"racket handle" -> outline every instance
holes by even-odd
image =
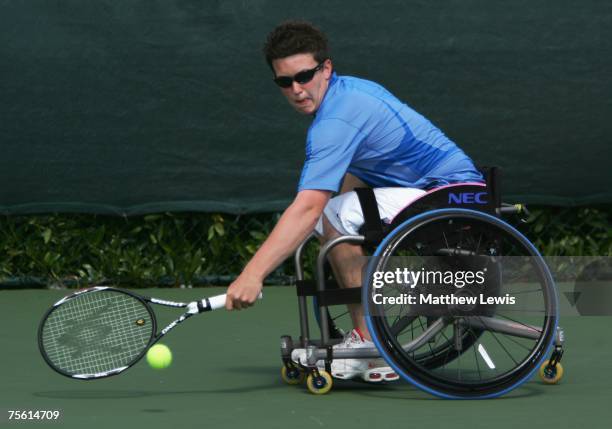
[[[214,310],[225,307],[226,298],[226,294],[221,294],[223,295],[212,296],[214,297],[209,297],[208,300],[210,304],[210,310]]]
[[[226,294],[223,294],[211,297],[205,299],[200,302],[200,307],[201,309],[197,312],[214,310],[226,307],[225,306],[226,300]],[[262,299],[263,295],[260,291],[257,299]]]

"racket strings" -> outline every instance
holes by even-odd
[[[130,295],[114,291],[97,291],[82,294],[65,302],[53,311],[46,320],[42,332],[42,344],[48,359],[57,368],[71,375],[98,374],[127,366],[133,362],[147,346],[153,334],[154,325],[150,314],[145,304]]]

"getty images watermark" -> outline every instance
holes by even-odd
[[[551,314],[563,316],[589,316],[612,315],[612,257],[555,257],[467,255],[469,256],[441,256],[408,256],[370,259],[364,277],[369,284],[368,305],[378,307],[387,315],[466,316],[491,316],[495,314],[510,318],[520,315],[534,317]]]
[[[484,305],[512,305],[516,303],[516,297],[507,292],[502,296],[492,296],[484,291],[487,279],[487,269],[476,271],[449,271],[427,270],[423,268],[417,272],[404,267],[395,269],[391,271],[375,271],[373,274],[372,287],[378,290],[389,287],[396,291],[400,288],[411,290],[387,296],[383,291],[372,293],[372,302],[377,305],[397,304],[446,305],[456,305],[467,306],[479,304]],[[425,293],[425,289],[436,288],[436,292]],[[470,293],[460,293],[459,288]],[[448,293],[439,293],[446,290]]]

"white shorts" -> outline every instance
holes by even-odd
[[[332,226],[342,235],[359,235],[359,229],[364,223],[364,218],[356,191],[351,191],[332,198],[324,208],[323,216],[326,216]],[[375,188],[374,192],[382,220],[386,223],[390,223],[399,212],[418,198],[427,192],[423,190],[414,188]],[[315,230],[318,234],[323,235],[322,216],[316,225]]]

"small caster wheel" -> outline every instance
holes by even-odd
[[[548,366],[550,361],[546,360],[541,366],[539,371],[539,375],[542,381],[547,384],[557,384],[562,377],[564,372],[563,367],[559,361],[554,368]]]
[[[305,374],[304,370],[294,366],[290,367],[284,366],[281,369],[281,378],[286,384],[293,385],[301,384],[305,378]]]
[[[307,378],[307,387],[310,392],[314,394],[321,395],[325,394],[331,390],[333,383],[331,375],[327,371],[319,370],[319,375],[309,374]]]

